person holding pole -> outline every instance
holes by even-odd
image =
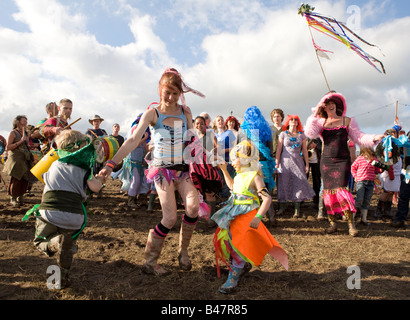
[[[59,101],[58,110],[59,114],[56,116],[51,118],[44,122],[44,124],[39,128],[39,132],[43,138],[48,139],[50,146],[56,147],[54,143],[54,138],[64,129],[71,129],[71,127],[68,123],[68,121],[71,117],[73,106],[73,102],[69,99],[65,98]]]

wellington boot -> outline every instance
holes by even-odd
[[[148,195],[146,194],[139,194],[137,198],[138,200],[136,201],[138,206],[141,208],[147,208],[148,206]]]
[[[294,205],[294,213],[293,218],[296,219],[301,218],[300,209],[300,202],[295,202]]]
[[[282,202],[280,202],[279,205],[279,209],[276,213],[277,216],[282,215],[283,215],[286,209],[286,203]]]
[[[382,213],[382,218],[384,221],[391,220],[393,218],[392,213],[392,201],[386,201],[385,204],[385,209],[383,215]]]
[[[192,265],[188,254],[188,247],[190,243],[192,236],[196,226],[196,224],[189,224],[183,221],[181,224],[181,226],[179,238],[178,261],[179,261],[180,268],[185,271],[188,271],[192,269]]]
[[[10,204],[14,207],[20,207],[20,203],[18,202],[17,197],[11,197],[10,202]]]
[[[60,252],[61,248],[61,245],[62,235],[58,235],[50,239],[50,240],[47,244],[47,250],[45,253],[50,257],[54,256],[55,254]]]
[[[332,234],[336,232],[337,231],[337,227],[336,222],[330,222],[330,227],[327,228],[326,231],[327,234]]]
[[[147,274],[151,274],[161,276],[169,274],[170,272],[160,266],[157,262],[161,253],[165,241],[165,237],[161,237],[156,234],[153,229],[150,229],[145,250],[144,255],[146,260],[142,268],[142,271]]]
[[[69,269],[60,268],[61,272],[61,276],[60,289],[63,289],[69,287],[71,285],[71,281],[69,275]]]
[[[239,268],[231,265],[231,269],[227,280],[219,289],[219,293],[229,294],[233,293],[236,289],[238,285],[241,276],[247,271],[243,269],[245,268]]]
[[[376,211],[374,215],[375,218],[379,220],[380,220],[385,213],[385,201],[379,200],[377,206]]]
[[[371,225],[370,224],[367,219],[368,209],[361,209],[361,215],[360,224],[366,225],[367,226]]]
[[[355,214],[350,211],[345,211],[344,213],[347,219],[349,228],[349,233],[352,237],[356,237],[358,235],[358,231],[355,226],[354,215]]]
[[[329,226],[326,230],[326,233],[331,234],[335,233],[337,230],[336,222],[335,220],[335,216],[331,214],[328,214],[328,219],[330,223],[330,228]]]
[[[324,201],[322,196],[319,197],[318,207],[318,211],[317,220],[325,220],[326,218],[324,214],[325,212],[325,208]]]
[[[150,194],[149,197],[147,212],[151,213],[153,211],[153,207],[156,196],[156,194]]]
[[[275,217],[275,212],[274,207],[272,202],[271,205],[267,213],[267,214],[270,224],[272,227],[277,225],[278,223]]]
[[[70,269],[73,261],[73,257],[74,253],[73,247],[75,246],[75,242],[73,239],[71,234],[62,234],[59,240],[60,246],[59,251],[57,254],[57,262],[60,268],[66,269]]]
[[[350,222],[349,223],[349,235],[353,236],[351,237],[355,237],[357,236],[359,232],[356,228],[354,223]]]
[[[16,199],[16,200],[19,204],[20,206],[24,205],[24,200],[23,196],[18,196]]]
[[[140,208],[140,207],[136,201],[136,197],[134,196],[128,196],[127,202],[127,206],[133,208]]]

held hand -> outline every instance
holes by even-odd
[[[373,140],[375,142],[380,141],[387,135],[376,135]]]
[[[106,177],[103,175],[101,174],[102,169],[100,172],[100,173],[96,174],[95,177],[97,179],[102,183],[100,184],[105,184],[106,180]]]
[[[108,179],[112,171],[113,170],[109,167],[105,166],[96,176],[96,177],[99,176],[103,177],[105,180]]]
[[[254,217],[250,223],[250,227],[254,229],[257,229],[261,221],[261,219],[257,217]]]
[[[55,127],[54,129],[53,127],[54,134],[56,135],[60,134],[63,129],[64,128],[59,127]]]

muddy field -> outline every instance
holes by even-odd
[[[311,203],[303,203],[302,212],[309,214],[309,219],[293,220],[291,211],[278,219],[278,226],[272,227],[265,221],[269,229],[289,255],[289,271],[285,269],[276,261],[268,255],[260,267],[252,269],[241,282],[236,293],[229,295],[219,294],[218,289],[226,280],[227,270],[223,268],[221,278],[217,277],[212,240],[215,228],[209,228],[203,220],[199,222],[191,243],[190,251],[193,267],[189,272],[179,271],[177,257],[178,235],[182,210],[179,210],[179,220],[167,239],[160,262],[173,273],[164,277],[156,277],[142,273],[143,256],[148,230],[157,224],[162,216],[158,202],[153,213],[147,213],[145,209],[129,209],[126,204],[127,197],[119,192],[121,182],[109,180],[100,200],[95,197],[91,200],[87,226],[78,241],[78,252],[75,256],[71,272],[71,287],[61,290],[51,290],[47,288],[47,267],[56,264],[55,259],[49,258],[35,249],[32,244],[34,233],[34,217],[25,223],[21,221],[26,211],[41,200],[42,185],[38,182],[33,186],[33,196],[25,198],[26,204],[19,208],[11,208],[4,184],[0,188],[0,300],[212,300],[216,301],[243,300],[408,300],[410,296],[410,229],[397,229],[390,227],[387,221],[372,221],[370,226],[358,225],[359,237],[353,238],[348,235],[347,222],[339,221],[339,231],[332,235],[325,234],[324,230],[328,225],[328,221],[318,221],[312,217],[317,214]],[[361,288],[348,289],[349,278],[353,275],[347,272],[350,266],[359,266],[360,278],[354,283]],[[376,196],[374,196],[369,216],[375,208]],[[4,181],[8,184],[8,177],[3,174]]]

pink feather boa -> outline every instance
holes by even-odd
[[[360,131],[360,129],[355,119],[352,117],[350,123],[348,127],[348,134],[349,138],[355,142],[355,143],[361,147],[367,147],[372,148],[379,143],[373,141],[375,136],[374,134],[366,134]],[[325,121],[325,119],[317,116],[311,115],[307,120],[305,127],[305,134],[308,138],[313,139],[320,137],[322,132],[324,128],[323,126]]]

